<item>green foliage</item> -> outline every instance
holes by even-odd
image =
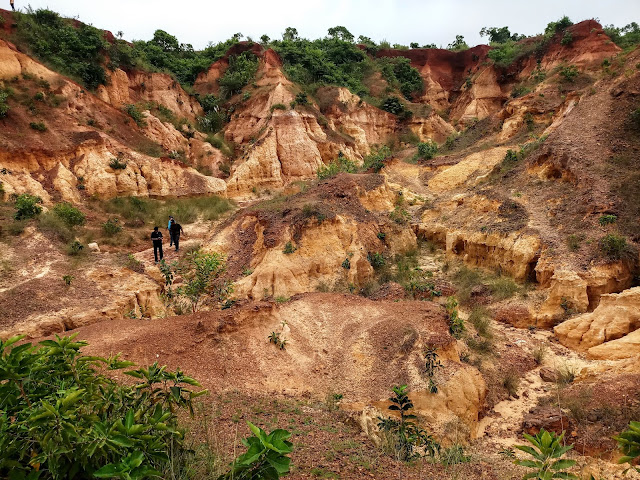
[[[428,160],[433,158],[436,154],[438,150],[438,147],[436,143],[430,140],[426,142],[422,142],[418,143],[417,148],[417,152],[416,157],[417,159]]]
[[[297,105],[308,105],[309,101],[308,100],[307,94],[304,92],[298,92],[295,97],[295,98],[292,102],[292,107],[294,107]]]
[[[611,224],[613,224],[617,222],[617,216],[612,214],[605,214],[600,217],[598,221],[601,226],[605,226]]]
[[[350,259],[349,258],[345,258],[341,265],[345,270],[349,270],[351,267]]]
[[[68,247],[67,252],[70,256],[76,256],[81,254],[84,248],[84,247],[81,242],[77,241],[79,240],[75,240],[70,243]]]
[[[160,470],[168,464],[171,451],[183,451],[183,432],[178,427],[176,409],[186,408],[192,411],[192,400],[207,391],[194,392],[190,387],[198,387],[200,383],[179,371],[170,372],[156,363],[152,367],[123,372],[139,380],[133,385],[123,386],[101,373],[97,369],[122,370],[133,365],[116,357],[107,358],[82,356],[80,350],[88,343],[74,340],[76,336],[46,340],[35,346],[29,343],[15,346],[24,337],[14,337],[0,344],[0,449],[0,477],[11,473],[10,478],[66,479],[91,478],[115,478],[141,479],[160,475]]]
[[[135,258],[136,257],[132,254],[130,252],[127,256],[125,263],[125,267],[135,272],[140,273],[144,273],[145,269],[144,265],[142,262]]]
[[[22,194],[16,197],[14,206],[15,208],[14,219],[18,221],[33,218],[40,214],[43,208],[39,205],[43,202],[40,197],[28,194]]]
[[[287,106],[281,103],[275,103],[277,104],[273,104],[270,109],[273,113],[274,110],[287,110]]]
[[[451,334],[456,338],[460,338],[465,330],[464,321],[460,318],[457,307],[458,307],[458,301],[452,296],[447,298],[445,305],[448,315],[449,329]]]
[[[29,125],[31,129],[41,132],[46,132],[48,129],[45,123],[43,122],[30,122],[30,124]]]
[[[623,27],[616,27],[613,25],[609,25],[604,27],[605,32],[615,44],[624,49],[640,44],[640,27],[637,22],[633,22]]]
[[[381,253],[375,252],[369,252],[367,258],[369,262],[374,268],[374,269],[378,269],[385,266],[386,262],[385,258],[384,257]]]
[[[630,250],[625,237],[615,234],[608,234],[600,239],[600,249],[610,260],[618,260],[624,257]]]
[[[454,51],[460,51],[469,49],[469,48],[468,44],[464,41],[464,36],[460,35],[456,35],[456,37],[454,41],[447,46],[448,49]]]
[[[247,447],[247,451],[232,462],[229,472],[220,476],[217,480],[276,480],[290,471],[290,459],[287,455],[292,452],[292,444],[288,439],[292,436],[288,431],[280,429],[275,430],[268,434],[263,430],[250,422],[246,422],[254,435],[242,440],[243,445]]]
[[[123,108],[124,112],[129,115],[140,128],[144,128],[147,124],[145,116],[134,104],[126,104]]]
[[[109,237],[113,236],[122,231],[122,226],[120,225],[120,221],[116,218],[110,218],[102,224],[102,229],[104,234]]]
[[[579,73],[577,69],[574,65],[568,65],[570,66],[565,66],[560,69],[560,76],[562,77],[564,81],[569,82],[574,82]]]
[[[91,26],[82,24],[74,25],[71,20],[61,18],[57,13],[47,9],[34,10],[27,6],[26,14],[18,13],[14,14],[17,30],[17,41],[39,60],[49,65],[54,69],[77,80],[88,88],[93,90],[106,83],[106,74],[103,66],[105,62],[105,49],[109,46],[104,37],[103,32]]]
[[[68,275],[62,275],[63,282],[64,282],[66,286],[70,286],[74,277],[74,276],[66,274]]]
[[[573,37],[570,31],[565,31],[561,40],[561,44],[564,46],[570,46],[573,42]]]
[[[9,105],[8,105],[7,101],[9,97],[9,93],[5,91],[0,91],[0,118],[2,118],[6,117],[10,109]]]
[[[376,173],[380,172],[380,171],[385,165],[384,161],[392,156],[392,153],[389,147],[385,146],[381,146],[383,147],[373,148],[370,154],[364,157],[363,166],[363,170],[372,170]]]
[[[229,57],[229,66],[218,82],[221,88],[221,98],[228,98],[240,92],[242,88],[252,81],[255,77],[258,66],[258,59],[252,52],[247,51],[237,55],[233,55]]]
[[[488,36],[491,43],[503,44],[512,41],[518,41],[524,38],[524,35],[520,35],[516,33],[511,34],[509,29],[506,25],[505,27],[483,27],[479,33],[481,37]]]
[[[128,162],[122,158],[120,157],[115,157],[111,159],[109,163],[109,167],[115,170],[123,170],[127,168]]]
[[[573,445],[563,446],[564,432],[559,436],[552,432],[548,432],[543,428],[539,433],[534,436],[524,434],[525,439],[532,445],[516,445],[516,448],[530,455],[534,459],[530,460],[524,460],[518,459],[513,462],[517,465],[533,469],[533,471],[525,475],[522,479],[551,480],[555,478],[564,479],[579,479],[576,475],[564,471],[575,465],[576,461],[562,458],[567,452],[573,448]]]
[[[297,249],[293,244],[291,241],[287,242],[283,251],[284,254],[290,254],[294,253]]]
[[[68,203],[64,202],[55,205],[53,209],[54,214],[60,218],[67,226],[71,228],[75,226],[80,226],[85,224],[86,217],[80,210]]]
[[[400,414],[400,419],[378,417],[379,422],[377,427],[391,436],[389,440],[391,452],[399,459],[403,461],[409,461],[421,456],[418,449],[423,449],[427,455],[434,456],[436,452],[440,449],[439,445],[429,433],[416,425],[413,420],[417,417],[409,412],[413,408],[413,404],[408,396],[407,385],[402,385],[391,388],[395,396],[389,398],[391,404],[387,409]]]
[[[427,376],[429,380],[429,387],[428,385],[429,392],[434,394],[438,392],[438,388],[437,384],[435,380],[435,374],[438,369],[444,368],[438,357],[436,348],[432,347],[427,347],[424,352],[425,364],[425,371]]]
[[[354,93],[362,96],[369,92],[363,81],[371,69],[371,60],[350,40],[345,40],[351,36],[341,30],[334,30],[334,35],[326,38],[311,41],[299,38],[297,29],[289,27],[283,36],[283,41],[274,41],[272,45],[283,61],[285,72],[292,81],[302,85],[312,86],[331,85],[344,86]]]
[[[567,16],[563,16],[562,18],[555,22],[551,22],[546,26],[545,31],[545,35],[552,35],[558,33],[564,32],[569,26],[573,25],[573,22]]]
[[[416,68],[412,67],[408,58],[400,57],[382,58],[378,59],[376,63],[381,72],[384,79],[394,88],[398,88],[406,99],[411,100],[414,95],[421,95],[424,91],[424,84],[421,76],[419,72]]]
[[[440,460],[443,465],[447,466],[471,462],[471,456],[465,454],[464,449],[461,445],[455,444],[446,449],[440,453]]]
[[[224,258],[221,254],[215,253],[206,253],[199,251],[195,251],[187,254],[187,262],[185,266],[180,269],[183,277],[183,283],[176,291],[177,295],[185,297],[191,304],[192,311],[196,312],[204,298],[210,303],[217,305],[225,301],[233,291],[233,283],[223,278],[226,268],[226,263]]]
[[[383,110],[400,117],[406,116],[407,111],[404,105],[397,96],[390,96],[385,99],[382,103],[380,108]]]
[[[397,205],[392,212],[389,213],[389,218],[396,223],[400,225],[405,225],[411,221],[411,214],[405,209],[401,205]]]
[[[317,172],[317,175],[320,180],[328,179],[340,173],[356,173],[358,169],[357,165],[346,157],[340,152],[337,159],[329,164],[319,168]]]
[[[623,455],[619,460],[618,463],[631,463],[637,460],[640,456],[640,422],[634,421],[629,422],[629,428],[614,438],[618,442],[619,448]],[[640,472],[640,467],[634,467],[636,471]]]

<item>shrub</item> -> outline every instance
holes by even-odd
[[[340,152],[337,159],[329,164],[319,168],[317,172],[318,178],[322,180],[332,177],[340,173],[356,173],[358,169],[357,165],[352,161],[347,158]]]
[[[407,224],[411,220],[411,216],[409,212],[403,208],[401,206],[397,205],[392,212],[389,213],[389,218],[396,223],[402,225]]]
[[[219,480],[276,480],[290,471],[290,458],[286,456],[292,452],[292,443],[288,441],[291,435],[288,431],[280,429],[275,430],[268,434],[260,428],[247,421],[248,426],[254,435],[242,440],[243,445],[249,449],[232,462],[229,472],[219,477]]]
[[[424,451],[426,455],[434,456],[440,448],[439,444],[435,440],[427,431],[418,427],[412,420],[417,417],[409,412],[413,408],[413,404],[408,396],[407,385],[402,385],[391,388],[394,396],[389,399],[391,403],[388,409],[395,412],[399,412],[401,419],[377,417],[379,421],[378,427],[390,436],[387,446],[396,457],[403,461],[409,461],[421,456],[420,450]]]
[[[277,104],[273,104],[270,108],[271,112],[272,112],[275,110],[287,110],[287,106],[281,103],[275,103]]]
[[[435,374],[437,370],[444,368],[441,362],[439,361],[436,349],[432,347],[428,347],[424,349],[425,367],[425,372],[429,380],[429,387],[428,385],[429,392],[434,394],[438,392],[438,388],[437,384],[435,380]]]
[[[443,465],[447,466],[471,462],[471,456],[465,454],[463,446],[455,444],[446,449],[440,453],[440,460]]]
[[[388,112],[394,115],[400,116],[404,114],[406,110],[404,105],[399,98],[394,96],[390,96],[385,99],[382,103],[380,108],[383,110]]]
[[[561,44],[564,46],[568,46],[572,44],[573,42],[573,37],[570,31],[565,31],[561,40]]]
[[[490,318],[488,310],[484,307],[480,306],[475,306],[471,311],[469,315],[469,320],[472,324],[479,335],[485,337],[491,337],[491,325]]]
[[[607,225],[616,223],[618,217],[615,215],[609,214],[605,214],[600,217],[598,221],[601,226],[605,226]]]
[[[559,478],[564,479],[579,479],[576,475],[564,471],[576,464],[576,461],[562,458],[567,452],[573,448],[573,445],[563,446],[564,432],[559,436],[552,432],[547,432],[543,427],[540,432],[534,436],[529,435],[525,433],[524,437],[532,445],[516,445],[516,448],[530,455],[534,459],[530,460],[515,460],[514,463],[521,466],[534,469],[532,472],[527,474],[524,478],[547,479]]]
[[[620,259],[627,254],[629,249],[626,238],[622,236],[614,234],[606,234],[600,241],[600,249],[609,259],[614,260]]]
[[[126,104],[123,108],[124,112],[132,118],[137,125],[141,128],[146,127],[147,123],[144,114],[133,104]]]
[[[122,226],[117,218],[110,218],[102,224],[102,229],[104,234],[110,237],[113,236],[122,231]]]
[[[76,241],[71,242],[68,247],[67,252],[70,256],[76,256],[80,254],[84,248],[84,246],[79,241],[75,240]]]
[[[496,299],[501,300],[507,299],[513,297],[520,289],[518,285],[512,278],[505,276],[500,276],[491,282],[490,289],[492,294]]]
[[[254,79],[258,66],[258,59],[251,51],[246,51],[238,55],[231,55],[229,58],[229,66],[218,82],[221,88],[221,98],[228,98],[240,92],[240,90]]]
[[[386,262],[384,257],[381,253],[375,252],[370,252],[367,257],[368,260],[371,265],[376,269],[380,268],[385,266]]]
[[[572,65],[567,66],[563,67],[560,70],[560,74],[564,81],[570,82],[574,82],[579,73],[576,67]]]
[[[41,132],[46,132],[47,130],[47,126],[42,122],[32,122],[29,124],[31,129]]]
[[[390,148],[386,146],[383,146],[378,148],[372,149],[371,153],[364,157],[363,166],[363,170],[372,170],[377,174],[385,165],[384,161],[392,155]]]
[[[145,269],[144,264],[140,261],[136,259],[134,255],[130,253],[129,255],[128,253],[125,263],[125,267],[135,272],[140,273],[144,273]]]
[[[74,277],[74,276],[66,274],[68,275],[62,275],[63,282],[64,282],[66,286],[70,286]]]
[[[303,92],[298,92],[295,97],[295,98],[292,103],[292,106],[299,105],[305,105],[309,104],[307,94]]]
[[[7,102],[9,95],[9,93],[5,91],[0,91],[0,118],[2,118],[6,117],[10,109],[10,108]]]
[[[533,358],[537,365],[542,365],[542,364],[547,353],[547,347],[543,344],[542,344],[538,346],[533,350]]]
[[[350,259],[348,258],[347,258],[342,262],[341,266],[346,270],[349,270],[351,267]]]
[[[581,243],[584,239],[583,235],[572,234],[567,237],[567,245],[570,251],[576,251],[580,249]]]
[[[69,203],[63,202],[55,205],[53,209],[54,214],[60,218],[69,228],[76,226],[84,225],[86,220],[86,216],[78,209],[74,207]]]
[[[514,397],[517,395],[517,391],[520,383],[520,378],[516,371],[507,371],[504,376],[502,382],[502,386],[506,389],[510,396]]]
[[[28,194],[20,194],[15,201],[15,207],[14,220],[23,220],[33,218],[40,214],[42,211],[42,207],[38,204],[42,204],[42,198]]]
[[[573,25],[573,22],[567,16],[563,16],[559,21],[551,22],[546,26],[545,31],[545,35],[551,35],[565,31],[569,26]]]
[[[297,249],[293,244],[291,241],[287,242],[283,251],[284,254],[290,254],[294,253]]]
[[[464,322],[460,317],[458,313],[458,303],[456,299],[452,297],[448,297],[446,302],[445,307],[447,311],[449,319],[448,320],[450,333],[456,338],[460,338],[465,331],[465,327]]]
[[[428,160],[433,158],[438,151],[438,147],[436,143],[432,141],[428,141],[426,142],[422,142],[418,143],[417,148],[418,149],[416,157],[419,159]]]
[[[128,162],[119,157],[117,158],[112,158],[109,163],[109,167],[113,169],[114,170],[123,170],[127,168]]]
[[[199,383],[178,370],[173,373],[155,363],[151,367],[123,372],[139,381],[132,385],[124,386],[99,373],[97,369],[122,370],[133,365],[116,357],[105,358],[81,355],[81,350],[88,343],[75,340],[76,335],[42,341],[37,347],[29,343],[15,346],[23,337],[14,337],[0,344],[1,365],[0,372],[0,392],[3,414],[0,424],[0,445],[3,461],[0,467],[0,476],[16,478],[143,478],[162,475],[160,471],[168,464],[171,452],[185,452],[183,445],[183,431],[178,427],[177,409],[192,410],[192,400],[207,391],[194,392],[189,387],[198,387]]]

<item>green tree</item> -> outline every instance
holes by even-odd
[[[78,209],[74,207],[70,204],[66,202],[55,204],[53,210],[54,214],[60,218],[67,226],[71,228],[75,226],[79,226],[84,225],[86,220],[86,216]]]
[[[330,38],[341,40],[347,42],[354,42],[354,36],[343,26],[337,26],[328,29],[328,34]]]
[[[448,49],[454,51],[458,51],[465,50],[469,48],[468,44],[464,41],[464,36],[460,35],[456,35],[456,37],[454,41],[448,45]]]
[[[296,28],[292,27],[287,27],[284,32],[282,36],[283,40],[288,41],[295,41],[299,39],[298,32]]]
[[[178,427],[177,410],[183,408],[192,410],[192,400],[207,391],[194,391],[190,389],[200,384],[180,371],[170,372],[156,363],[147,369],[142,368],[123,372],[139,380],[135,385],[123,386],[103,374],[97,373],[98,369],[113,371],[126,369],[134,364],[115,357],[107,358],[83,356],[80,349],[88,343],[75,340],[76,335],[43,341],[37,346],[27,343],[16,346],[23,336],[15,337],[0,343],[0,462],[0,477],[22,479],[69,479],[104,478],[141,479],[159,476],[169,461],[171,452],[187,453],[183,446],[183,431]]]
[[[21,194],[15,198],[15,207],[14,220],[23,220],[33,218],[40,214],[43,208],[39,205],[43,202],[40,197],[28,194]]]
[[[258,58],[251,52],[247,51],[237,55],[232,55],[229,59],[229,66],[218,82],[222,90],[221,95],[226,98],[239,93],[241,89],[254,79],[258,66]]]
[[[226,269],[226,264],[223,256],[217,253],[208,253],[197,251],[188,255],[187,265],[183,274],[184,280],[183,284],[177,291],[178,294],[186,297],[191,303],[192,311],[196,312],[203,298],[207,297],[216,304],[223,302],[233,292],[233,284],[222,277]]]

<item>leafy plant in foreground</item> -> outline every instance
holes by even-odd
[[[559,436],[553,432],[548,432],[543,428],[539,433],[534,436],[524,434],[525,439],[532,445],[516,445],[516,448],[532,456],[534,460],[523,460],[519,459],[514,461],[514,464],[534,469],[535,470],[525,475],[522,479],[550,480],[556,478],[561,479],[578,479],[576,475],[566,472],[565,470],[575,465],[576,461],[562,458],[567,452],[573,448],[573,445],[563,446],[564,432]]]
[[[241,441],[249,450],[233,461],[230,471],[220,476],[218,480],[276,480],[289,472],[290,464],[290,458],[286,455],[292,452],[292,443],[288,441],[292,433],[285,430],[278,429],[268,434],[263,430],[250,422],[246,422],[254,435]]]
[[[377,417],[379,421],[378,426],[383,432],[390,434],[390,445],[394,454],[401,460],[408,461],[420,456],[418,449],[423,449],[426,454],[433,456],[441,447],[429,433],[425,430],[417,426],[413,421],[417,417],[409,412],[414,406],[408,396],[407,385],[401,385],[392,388],[394,396],[389,399],[392,402],[388,409],[392,411],[399,412],[401,419]]]
[[[98,370],[122,370],[134,364],[115,357],[108,358],[81,356],[81,349],[88,343],[75,340],[76,335],[44,341],[37,346],[28,343],[16,345],[24,336],[14,337],[0,344],[0,464],[0,477],[22,479],[70,479],[103,478],[142,479],[161,475],[161,470],[168,464],[170,451],[182,450],[183,431],[178,428],[176,409],[181,408],[192,410],[192,400],[207,391],[193,391],[189,388],[200,383],[178,371],[170,372],[156,363],[149,368],[123,372],[139,380],[135,385],[123,386],[102,374]]]
[[[631,421],[629,425],[629,429],[623,432],[618,436],[613,438],[618,442],[620,449],[624,456],[619,459],[619,463],[631,463],[639,458],[640,458],[640,422]],[[640,467],[633,467],[636,471],[640,472]]]

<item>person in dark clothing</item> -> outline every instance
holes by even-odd
[[[158,227],[156,226],[151,234],[152,243],[153,243],[155,262],[156,263],[163,259],[162,239],[163,239],[162,233],[160,232]]]
[[[173,223],[175,223],[174,217],[173,216],[169,216],[169,220],[167,229],[169,233],[170,239],[170,248],[173,244],[173,237],[171,233],[171,227]]]
[[[182,228],[181,225],[174,220],[170,228],[170,232],[176,252],[179,250],[179,241],[181,233],[184,233]]]
[[[10,0],[10,4],[13,11],[15,11],[14,0]]]

